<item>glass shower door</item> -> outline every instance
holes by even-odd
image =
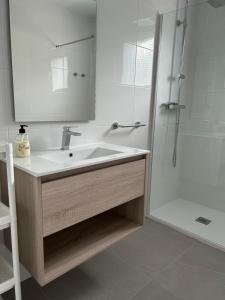
[[[156,209],[164,204],[177,198],[179,165],[179,158],[180,146],[178,133],[179,125],[183,113],[180,108],[185,108],[181,94],[182,81],[184,80],[183,67],[183,56],[185,49],[185,42],[187,23],[186,7],[161,16],[161,32],[158,68],[157,89],[157,93],[155,107],[155,120],[154,137],[153,152],[152,173],[151,196],[151,201],[150,205],[152,210]]]

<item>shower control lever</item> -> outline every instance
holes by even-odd
[[[161,104],[161,108],[163,108],[167,110],[179,110],[184,109],[187,107],[184,105],[182,105],[178,103],[174,102],[167,102],[169,103],[165,103]]]
[[[180,73],[179,75],[178,73],[178,79],[181,80],[181,79],[184,80],[186,78],[184,74]]]

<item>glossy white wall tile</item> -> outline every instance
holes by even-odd
[[[151,84],[152,67],[153,55],[153,51],[139,46],[137,47],[136,60],[136,68],[135,83],[135,87],[138,87],[149,88]]]
[[[148,140],[149,131],[149,127],[142,127],[138,129],[134,129],[132,133],[132,146],[136,148],[149,149]]]
[[[101,84],[97,83],[96,90],[97,98],[98,100],[96,104],[96,118],[95,123],[99,125],[106,125],[110,126],[114,121],[118,121],[124,123],[134,122],[134,86],[128,86],[116,85],[112,83],[105,83]]]
[[[149,119],[150,102],[150,98],[151,88],[137,88],[136,86],[135,91],[135,115],[134,119],[144,123],[148,125]]]
[[[104,41],[108,41],[112,40],[117,42],[120,41],[124,43],[128,43],[136,45],[137,40],[138,20],[139,17],[138,12],[138,0],[124,0],[120,1],[116,0],[115,1],[107,0],[98,0],[98,5],[100,10],[99,17],[99,23],[98,32],[103,35]]]
[[[114,131],[110,129],[110,126],[93,126],[88,128],[87,129],[87,134],[89,137],[90,141],[95,142],[100,140],[107,143],[118,144],[126,146],[133,146],[133,133],[132,131],[128,129],[122,130],[114,130]]]
[[[137,45],[143,47],[153,50],[154,44],[155,23],[156,12],[157,10],[157,5],[153,5],[152,1],[146,0],[139,0],[138,3],[139,14],[138,29]]]

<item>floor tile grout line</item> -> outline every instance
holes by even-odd
[[[165,290],[169,292],[174,296],[176,297],[178,296],[174,294],[174,292],[161,285],[159,278],[159,275],[165,271],[168,268],[172,265],[177,262],[181,264],[182,265],[187,266],[193,269],[198,268],[205,270],[207,270],[215,274],[220,275],[220,276],[225,278],[225,274],[209,269],[203,266],[195,266],[185,263],[181,261],[180,261],[182,257],[183,256],[189,251],[194,248],[195,244],[195,241],[193,241],[193,244],[186,249],[183,253],[184,254],[179,255],[177,258],[172,261],[164,268],[160,271],[158,273],[156,278],[152,280],[155,281],[161,287]],[[181,299],[179,296],[178,300],[186,300],[182,297]]]
[[[187,248],[175,258],[159,271],[155,273],[156,275],[156,277],[159,273],[164,271],[169,265],[174,263],[178,260],[188,251],[192,248],[194,247],[196,240],[185,235],[174,230],[174,231],[180,235],[181,235],[190,239],[191,245],[187,246]],[[132,265],[131,265],[124,260],[120,257],[111,252],[110,253],[110,248],[105,251],[107,251],[112,255],[117,258],[124,263],[130,267],[134,268],[135,269],[140,270],[150,278],[152,277],[147,273],[144,271],[142,271],[141,267],[135,267]],[[153,237],[159,234],[153,234],[152,237]],[[169,227],[165,225],[162,226],[170,228]],[[154,280],[155,280],[155,277],[151,279]]]
[[[211,272],[215,274],[220,275],[225,278],[225,273],[219,272],[208,268],[204,266],[198,265],[193,265],[180,261],[180,264],[186,266],[187,266],[194,269],[195,268],[197,268],[205,270]]]
[[[193,242],[191,242],[193,243],[184,250],[184,251],[171,261],[163,268],[160,271],[156,272],[156,276],[154,278],[156,281],[157,279],[161,273],[168,269],[169,267],[180,260],[182,256],[188,252],[188,251],[194,247]]]
[[[180,254],[174,259],[170,262],[163,268],[159,271],[155,273],[157,274],[154,276],[153,274],[153,278],[148,275],[148,273],[144,272],[141,268],[132,266],[125,261],[121,258],[118,256],[114,254],[109,251],[109,253],[119,260],[124,263],[128,266],[133,268],[144,273],[148,278],[149,276],[150,281],[142,288],[133,296],[129,299],[131,300],[136,296],[146,287],[151,283],[154,282],[158,283],[161,287],[168,291],[172,294],[174,294],[170,292],[170,291],[161,286],[161,285],[157,280],[157,278],[161,272],[165,271],[169,266],[177,261],[187,252],[192,248],[194,247],[195,240],[190,238],[191,241],[191,245],[189,246]],[[184,299],[179,299],[182,300]],[[175,294],[174,296],[176,296]]]
[[[170,292],[173,296],[177,298],[177,300],[185,300],[185,298],[181,297],[174,294],[174,292],[168,289],[161,285],[161,284],[158,278],[159,278],[159,275],[165,271],[172,265],[179,261],[185,254],[186,253],[194,247],[194,241],[191,242],[193,243],[189,246],[179,255],[173,260],[169,263],[168,262],[167,266],[158,272],[157,273],[156,277],[152,280],[154,281],[162,288],[166,291]]]
[[[115,258],[119,260],[123,263],[130,268],[134,268],[132,269],[136,270],[140,272],[148,278],[149,278],[149,281],[142,287],[132,296],[131,297],[129,300],[131,300],[141,291],[146,287],[152,282],[154,281],[154,278],[153,278],[145,272],[142,269],[129,264],[121,258],[110,252],[107,252]]]
[[[153,278],[141,269],[141,268],[133,266],[134,265],[131,265],[120,257],[111,252],[110,253],[110,249],[105,251],[107,251],[107,252],[115,258],[119,260],[129,267],[134,269],[135,270],[142,272],[145,276],[149,278],[151,282],[153,279]]]
[[[149,284],[154,283],[154,282],[160,286],[160,288],[168,292],[172,295],[178,299],[176,300],[186,300],[182,297],[183,298],[178,297],[171,291],[161,285],[159,281],[158,283],[158,281],[154,279],[147,284],[139,291],[131,298],[128,300],[133,300],[136,296],[146,288]]]
[[[144,284],[143,288],[141,288],[138,292],[137,290],[137,294],[136,292],[134,296],[131,296],[133,297],[129,299],[132,300],[133,299],[143,290],[150,284],[155,281],[153,278],[149,281],[151,282],[148,282],[145,286]]]
[[[165,268],[164,270],[172,264],[176,262],[177,261],[179,261],[182,257],[183,256],[189,251],[198,245],[198,244],[206,246],[216,250],[222,253],[223,253],[222,251],[214,248],[213,247],[206,244],[200,241],[196,240],[192,238],[190,239],[193,239],[192,244],[192,245],[187,248],[183,253],[184,254],[179,255],[174,261],[169,263]],[[196,267],[202,268],[202,269],[210,271],[219,275],[221,275],[225,277],[225,273],[224,273],[217,271],[211,269],[205,266],[197,265],[196,266],[186,263],[182,261],[180,261],[180,264],[188,266],[195,268]],[[159,274],[164,271],[162,270],[157,273]],[[224,251],[224,255],[225,257],[225,253]]]

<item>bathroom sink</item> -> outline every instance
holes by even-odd
[[[99,164],[106,163],[119,160],[137,156],[145,155],[149,153],[149,151],[133,148],[123,146],[104,143],[95,143],[91,144],[86,144],[73,147],[69,150],[63,150],[57,149],[44,151],[32,152],[30,157],[26,158],[14,158],[14,165],[21,170],[30,174],[33,176],[39,177],[75,169],[78,168],[87,167]]]
[[[84,149],[79,149],[73,150],[75,149],[69,150],[63,150],[57,151],[43,155],[39,156],[50,161],[57,163],[63,164],[74,162],[85,160],[93,159],[102,157],[109,156],[122,153],[122,152],[114,150],[98,147],[90,147],[92,148]]]

